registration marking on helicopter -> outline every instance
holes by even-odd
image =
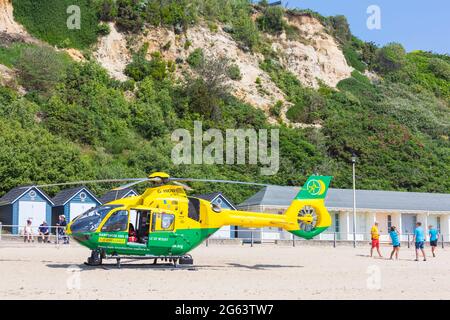
[[[126,243],[126,239],[118,238],[112,238],[100,237],[98,241],[98,242],[103,243],[109,243],[120,244],[124,244]]]
[[[125,236],[118,234],[114,234],[100,233],[99,236],[98,242],[101,243],[123,244],[127,243],[126,242],[126,240]]]

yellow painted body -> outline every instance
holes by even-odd
[[[222,227],[228,225],[249,228],[271,227],[284,229],[299,237],[311,239],[327,229],[331,224],[331,218],[324,204],[324,200],[331,177],[317,176],[311,176],[284,214],[278,214],[222,209],[203,199],[188,198],[183,187],[174,185],[164,185],[147,189],[142,195],[117,200],[104,205],[105,210],[109,210],[99,224],[87,233],[76,228],[77,218],[68,225],[68,233],[72,234],[71,226],[78,231],[73,236],[76,241],[93,250],[101,249],[110,254],[171,256],[185,254],[194,248],[211,235]],[[128,243],[131,210],[149,212],[148,227],[148,241],[144,244]],[[115,231],[102,231],[106,223],[116,212],[128,211],[128,224],[125,230],[119,229]],[[161,173],[156,176],[160,177]]]
[[[296,230],[299,228],[298,219],[303,219],[298,217],[298,213],[304,205],[308,205],[313,207],[318,213],[319,218],[317,223],[317,227],[329,227],[331,224],[331,219],[325,206],[323,200],[315,199],[295,199],[284,214],[274,214],[257,212],[241,211],[223,209],[219,212],[215,212],[212,208],[212,204],[206,200],[200,199],[200,217],[199,221],[188,218],[188,199],[184,189],[179,186],[166,185],[161,187],[149,188],[142,195],[133,197],[126,198],[114,201],[108,204],[122,205],[121,209],[149,210],[167,213],[171,213],[175,215],[175,230],[180,229],[216,229],[229,225],[250,228],[273,227],[282,228],[288,231]],[[107,217],[113,214],[117,210],[113,210]],[[99,227],[100,230],[107,219]],[[304,221],[308,222],[308,218],[303,218]]]

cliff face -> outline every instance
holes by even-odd
[[[260,54],[256,54],[242,50],[237,42],[219,26],[218,31],[212,31],[206,26],[201,24],[188,29],[184,35],[176,35],[172,29],[162,28],[149,28],[136,37],[132,37],[118,32],[114,25],[110,23],[111,33],[100,39],[94,54],[99,63],[109,71],[110,75],[119,80],[127,79],[123,73],[125,66],[132,60],[127,43],[136,51],[144,42],[149,44],[148,54],[150,59],[151,52],[161,51],[165,59],[186,61],[190,53],[198,48],[202,48],[206,56],[217,57],[226,57],[241,69],[242,79],[237,81],[230,81],[234,95],[257,108],[267,111],[278,101],[285,101],[284,94],[273,82],[268,74],[259,67],[260,62],[265,58]],[[285,33],[278,36],[269,36],[273,47],[277,52],[285,68],[293,73],[305,86],[317,88],[320,81],[331,87],[335,87],[339,81],[349,77],[353,69],[348,65],[342,52],[334,38],[327,33],[322,25],[317,19],[307,16],[288,17],[288,23],[298,29],[298,40],[289,40]],[[185,63],[178,65],[178,76],[189,66]],[[282,116],[283,122],[288,122],[287,118]]]
[[[307,86],[317,88],[319,84],[319,80],[331,87],[336,87],[338,82],[351,76],[352,68],[348,65],[344,56],[335,39],[326,32],[323,26],[317,19],[307,16],[289,16],[288,23],[298,29],[302,41],[292,41],[288,40],[285,33],[278,37],[272,37],[274,49],[281,53],[282,61],[284,67],[296,75],[301,82]]]
[[[36,42],[36,40],[30,36],[23,26],[16,22],[14,18],[13,11],[13,6],[11,0],[0,0],[0,38],[5,42],[13,41],[32,42]]]
[[[172,29],[162,28],[148,28],[138,36],[132,36],[118,32],[114,24],[110,23],[110,34],[99,39],[93,55],[98,62],[116,79],[124,82],[127,78],[124,73],[125,67],[132,60],[130,48],[137,50],[144,43],[149,43],[148,55],[155,51],[161,51],[165,59],[185,61],[191,52],[200,47],[207,56],[218,57],[226,57],[240,68],[242,79],[235,81],[229,80],[235,96],[252,105],[267,112],[278,101],[286,102],[283,93],[273,82],[268,74],[259,67],[260,62],[265,58],[260,54],[256,54],[242,50],[237,42],[219,26],[217,31],[212,31],[206,26],[201,24],[188,29],[184,35],[176,35]],[[347,63],[344,56],[335,39],[326,32],[324,26],[315,18],[305,15],[298,16],[287,16],[286,22],[295,28],[298,33],[293,40],[288,38],[285,33],[275,36],[268,36],[272,44],[272,48],[277,52],[284,67],[295,75],[305,86],[317,88],[320,82],[334,88],[338,82],[346,78],[350,77],[352,69]],[[14,20],[13,7],[10,0],[0,0],[0,36],[4,42],[36,42],[21,25]],[[83,61],[83,55],[75,49],[67,49],[66,51],[75,61]],[[178,64],[177,75],[181,76],[183,70],[187,70],[188,64]],[[289,122],[283,113],[281,117],[284,122]],[[289,104],[285,104],[285,109]]]

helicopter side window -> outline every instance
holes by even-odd
[[[196,198],[194,198],[188,197],[188,217],[194,220],[199,221],[200,219],[200,200]]]
[[[114,212],[102,228],[102,232],[120,232],[127,231],[128,229],[128,211],[122,210]]]
[[[153,214],[152,223],[152,232],[157,231],[173,231],[174,229],[175,221],[175,217],[173,214],[159,213],[155,213]]]

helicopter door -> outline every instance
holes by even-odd
[[[150,211],[143,211],[139,210],[137,216],[138,220],[137,225],[138,225],[137,230],[137,234],[138,242],[143,244],[147,244],[149,234],[150,218]]]
[[[167,213],[156,213],[156,212],[152,214],[151,231],[149,239],[149,246],[154,248],[156,250],[161,249],[160,254],[169,254],[177,241],[177,237],[174,231],[175,229],[175,215]]]
[[[131,246],[142,245],[146,245],[148,241],[149,230],[150,224],[150,211],[142,210],[130,209],[129,232],[129,239],[128,244]]]

